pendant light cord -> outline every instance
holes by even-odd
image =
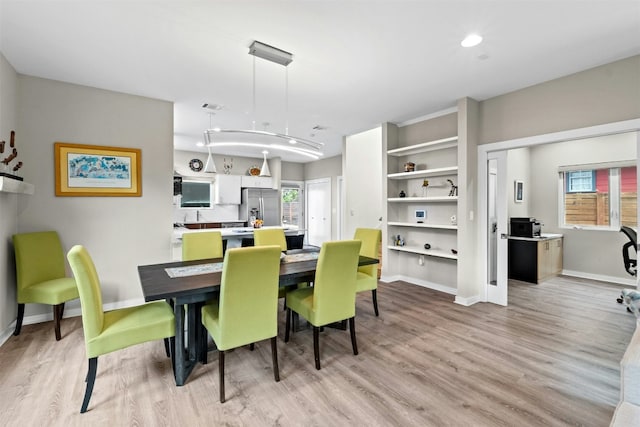
[[[285,135],[288,136],[289,134],[288,111],[288,67],[285,66]]]
[[[255,119],[256,111],[256,58],[257,57],[253,56],[253,87],[252,91],[253,101],[252,110],[253,108],[252,115],[252,130],[254,130],[255,132],[256,126],[255,128],[256,123]]]

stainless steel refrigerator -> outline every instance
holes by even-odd
[[[257,219],[262,219],[265,226],[281,226],[280,202],[279,191],[271,189],[246,188],[242,190],[242,195],[239,215],[239,219],[248,223],[250,216],[255,215]]]

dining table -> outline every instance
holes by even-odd
[[[218,296],[221,283],[224,257],[187,261],[178,261],[138,266],[138,272],[145,302],[165,300],[173,306],[176,326],[175,347],[172,351],[176,386],[183,386],[191,372],[199,361],[206,362],[207,343],[205,330],[201,322],[201,307],[208,301],[214,299]],[[293,286],[303,282],[313,282],[320,248],[306,247],[307,248],[286,251],[281,258],[279,277],[279,287]],[[379,259],[360,256],[359,266],[377,264]]]

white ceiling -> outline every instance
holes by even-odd
[[[174,148],[197,151],[196,142],[203,140],[203,130],[210,127],[249,129],[254,118],[257,129],[283,133],[287,120],[290,134],[325,143],[325,158],[341,153],[342,137],[366,130],[387,121],[398,123],[455,106],[456,100],[465,96],[481,100],[640,53],[640,0],[544,0],[306,1],[123,1],[55,1],[0,0],[0,49],[18,73],[171,101],[175,103]],[[288,68],[288,97],[285,97],[285,68],[256,58],[256,107],[254,113],[252,92],[253,58],[247,50],[254,39],[293,53],[294,61]],[[485,42],[474,48],[460,48],[462,38],[473,31],[482,35]],[[206,102],[225,106],[212,117],[201,106]],[[284,156],[283,160],[309,161]],[[313,131],[318,124],[327,130]]]

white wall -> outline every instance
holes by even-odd
[[[43,79],[18,75],[18,141],[26,180],[35,185],[35,194],[30,196],[19,217],[19,232],[26,232],[50,229],[59,231],[65,251],[75,244],[84,244],[92,256],[101,279],[104,304],[139,302],[143,300],[136,267],[142,264],[162,262],[171,258],[172,211],[173,127],[173,103]],[[55,141],[138,148],[142,149],[142,197],[56,197],[54,191],[53,145]],[[51,311],[49,306],[27,305],[25,316]],[[77,314],[78,303],[72,303],[66,313]],[[15,306],[2,307],[11,311],[11,317],[15,317]]]
[[[345,138],[343,162],[345,193],[345,211],[344,237],[353,236],[356,228],[362,227],[367,228],[378,228],[381,224],[380,219],[383,215],[383,203],[384,197],[382,191],[383,172],[382,161],[382,128],[378,127]]]
[[[600,276],[604,279],[616,280],[616,278],[626,280],[631,278],[624,270],[621,250],[622,246],[628,240],[618,231],[588,230],[576,230],[568,228],[560,228],[558,221],[558,166],[594,163],[609,161],[632,160],[637,158],[635,133],[623,134],[543,145],[530,148],[532,177],[530,188],[531,192],[530,214],[544,223],[543,232],[564,234],[563,266],[564,270],[588,276]]]
[[[14,260],[11,242],[11,236],[18,231],[18,210],[22,203],[22,199],[29,196],[0,192],[0,236],[1,240],[0,249],[0,344],[9,336],[8,327],[15,319],[17,313]],[[10,131],[17,129],[17,119],[16,115],[17,103],[17,75],[14,69],[0,52],[0,140],[9,141]],[[7,156],[7,150],[4,154],[0,155],[0,160]],[[21,153],[19,159],[23,159]]]

